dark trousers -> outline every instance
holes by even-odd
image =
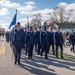
[[[33,45],[27,45],[28,54],[28,58],[32,58],[33,52]]]
[[[47,44],[43,44],[42,46],[41,57],[44,51],[45,53],[45,58],[49,57],[48,56],[47,53],[48,55],[48,45]]]
[[[39,44],[38,42],[38,52],[37,50],[38,54],[40,54],[41,46],[40,42]]]
[[[36,53],[37,51],[37,41],[35,39],[34,45]]]
[[[74,51],[74,43],[72,43],[72,46],[71,51],[75,52]]]
[[[54,43],[50,43],[48,46],[48,52],[49,54],[49,50],[52,45],[53,56],[54,54],[55,56],[54,47]]]
[[[60,46],[60,57],[63,58],[63,45],[61,43],[60,45],[56,44],[56,56],[58,59],[58,49]]]
[[[27,45],[25,45],[25,54],[27,54]]]
[[[18,62],[16,61],[20,62],[21,51],[21,47],[19,46],[15,46],[14,51],[15,62]]]
[[[35,50],[37,53],[37,44],[34,44]]]

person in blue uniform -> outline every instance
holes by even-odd
[[[42,48],[40,42],[40,34],[42,31],[41,26],[39,26],[39,30],[37,30],[35,35],[36,35],[37,47],[37,54],[40,55],[40,51]]]
[[[27,54],[28,53],[27,48],[26,37],[26,36],[29,31],[29,25],[27,25],[27,27],[25,29],[24,34],[24,38],[25,50],[25,54]]]
[[[37,36],[36,38],[37,27],[36,30],[34,32],[34,48],[37,53]]]
[[[17,64],[17,61],[19,65],[20,63],[21,51],[23,43],[23,30],[19,27],[21,27],[21,25],[19,21],[17,24],[17,27],[14,32],[14,52],[15,62],[13,63]]]
[[[14,31],[13,33],[14,29],[14,26],[11,31],[9,33],[9,39],[11,49],[13,45],[13,35]]]
[[[60,27],[57,27],[57,31],[55,33],[55,38],[56,50],[56,56],[58,59],[58,51],[59,53],[58,49],[60,46],[60,57],[63,58],[63,44],[64,44],[62,32],[60,32]]]
[[[9,42],[9,32],[7,30],[6,35],[6,42]]]
[[[75,41],[75,37],[74,30],[72,30],[70,36],[70,41],[72,45],[72,48],[70,50],[74,52],[75,52],[74,49]]]
[[[49,43],[48,50],[48,54],[49,52],[50,46],[52,46],[52,51],[54,56],[55,55],[54,48],[54,34],[53,29],[54,28],[50,27],[50,32],[48,32]]]
[[[48,32],[46,30],[46,25],[44,25],[44,30],[41,32],[40,37],[40,41],[42,48],[41,55],[41,57],[44,51],[45,53],[45,58],[48,59]]]
[[[28,54],[28,59],[32,58],[33,53],[34,41],[34,36],[32,28],[32,26],[30,26],[30,30],[27,32],[26,37],[26,41]]]
[[[25,26],[24,31],[24,43],[25,49],[24,47],[25,53],[26,54],[27,54],[27,50],[26,43],[26,36],[27,28]]]
[[[24,42],[24,28],[22,26],[21,29],[23,32],[23,38],[22,45],[22,49],[23,51],[25,47]]]

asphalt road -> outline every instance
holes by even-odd
[[[21,57],[21,64],[19,65],[14,65],[14,58],[12,58],[12,51],[8,43],[5,42],[2,49],[4,49],[5,46],[5,49],[3,55],[0,55],[0,75],[75,75],[75,62],[70,60],[64,59],[59,58],[58,60],[55,56],[54,56],[50,54],[49,55],[48,54],[49,58],[48,60],[44,59],[44,56],[42,57],[38,55],[37,54],[34,50],[33,59],[28,59],[26,54],[25,56],[25,51],[22,50]],[[71,52],[70,52],[69,48],[70,49],[69,47],[65,48],[64,49],[64,55],[65,53],[64,57],[68,57],[69,59],[73,58],[74,61],[75,54]],[[0,44],[4,44],[3,43],[4,41],[0,41]],[[1,51],[1,47],[0,48]],[[1,45],[0,46],[3,46]]]

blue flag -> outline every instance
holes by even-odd
[[[14,25],[16,24],[17,14],[17,9],[16,12],[9,26],[9,29]]]

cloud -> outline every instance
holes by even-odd
[[[66,10],[75,10],[75,3],[71,3],[73,4],[68,4],[66,8]]]
[[[24,16],[22,15],[27,15],[32,16],[30,15],[34,16],[32,15],[38,15],[40,12],[41,15],[42,23],[46,20],[50,20],[51,19],[50,16],[53,16],[53,13],[55,9],[46,8],[42,9],[38,8],[41,10],[35,10],[37,11],[33,10],[36,9],[36,3],[31,1],[25,2],[22,4],[14,2],[12,2],[9,0],[0,0],[0,7],[2,7],[0,10],[0,16],[7,16],[5,15],[10,14],[8,10],[8,8],[17,8],[20,14],[20,15]],[[74,10],[75,11],[75,10],[74,6],[75,8],[75,3],[71,3],[69,4],[65,2],[62,2],[60,3],[56,6],[61,7],[66,11],[64,12],[69,13],[68,9],[69,10]],[[27,19],[26,18],[22,18],[17,21],[21,22],[21,24],[23,27],[26,23],[27,25]],[[73,12],[70,18],[70,20],[74,20],[73,16],[74,16],[75,13]],[[10,25],[7,25],[8,23],[3,24],[5,25],[1,24],[4,26],[5,26],[6,29],[7,27],[8,26]],[[67,17],[67,14],[64,14],[65,17]],[[32,20],[31,16],[29,20],[31,21]],[[57,18],[60,19],[58,15],[57,14]],[[56,10],[56,12],[57,12],[57,11]],[[50,15],[50,13],[51,13],[51,14]],[[54,18],[55,18],[55,17],[54,16]]]
[[[0,0],[0,6],[4,8],[12,8],[19,9],[17,10],[21,13],[19,14],[27,14],[25,13],[30,14],[29,12],[33,10],[33,9],[37,7],[35,7],[35,2],[30,1],[26,2],[25,3],[21,5],[20,3],[12,2],[11,2],[8,0]]]
[[[0,23],[0,27],[6,29],[4,30],[8,30],[9,23],[2,23],[1,25]]]
[[[75,3],[67,4],[66,2],[62,2],[58,4],[58,7],[64,8],[66,10],[75,10]]]
[[[23,11],[20,13],[27,15],[33,15],[33,17],[31,18],[29,18],[29,22],[31,22],[32,18],[33,20],[34,15],[39,15],[40,13],[41,17],[41,19],[42,25],[44,21],[49,19],[50,17],[50,13],[53,13],[54,9],[50,9],[46,8],[42,10],[33,11],[29,11],[27,12]],[[22,18],[24,19],[20,19],[18,20],[24,23],[22,24],[27,24],[27,18]]]
[[[24,12],[25,12],[29,11],[34,10],[32,9],[36,7],[31,5],[25,5],[27,6],[22,6],[19,8],[18,9],[19,11]]]
[[[1,9],[0,10],[0,16],[5,16],[9,14],[10,14],[7,8],[3,8]]]
[[[4,22],[4,20],[0,20],[0,24],[2,22]]]
[[[18,10],[23,12],[30,11],[34,8],[35,8],[35,2],[30,1],[26,2],[25,3],[21,5],[20,3],[12,2],[11,2],[8,0],[0,0],[0,5],[1,7],[12,8],[18,9]]]
[[[23,14],[28,15],[32,13],[30,12],[32,12],[35,7],[36,9],[35,3],[33,2],[28,2],[30,1],[24,3],[26,4],[18,8],[17,9],[19,10],[20,14]]]
[[[48,14],[54,11],[52,10],[54,9],[50,9],[46,8],[42,10],[33,11],[32,14],[36,14],[40,13],[42,15]]]
[[[21,12],[20,13],[20,14],[29,15],[30,15],[31,12],[23,11]]]
[[[58,4],[58,7],[64,8],[65,6],[66,8],[68,4],[64,2],[62,2]]]
[[[27,24],[27,18],[22,18],[18,20],[20,22],[26,24]],[[31,22],[32,18],[30,16],[29,18],[29,22]],[[22,25],[23,25],[24,24],[22,24]]]
[[[0,0],[0,6],[10,8],[16,8],[20,7],[20,4],[18,3],[13,2],[12,4],[9,0]]]
[[[40,13],[41,15],[45,15],[53,12],[54,10],[55,9],[50,9],[46,8],[42,10],[32,11],[23,11],[19,12],[22,14],[29,15],[35,15]]]
[[[35,2],[29,1],[24,3],[27,5],[35,5]]]

